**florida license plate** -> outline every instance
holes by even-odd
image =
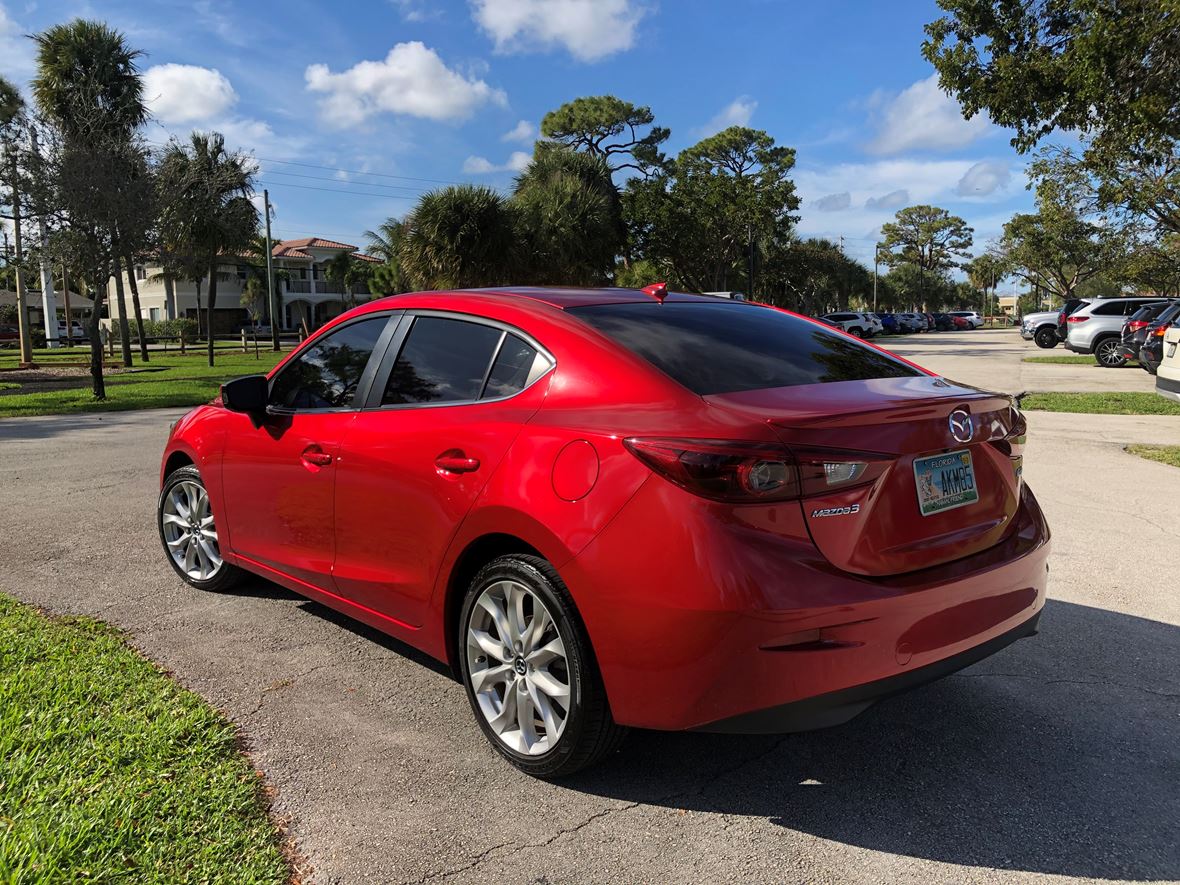
[[[979,500],[970,451],[963,450],[914,460],[914,470],[918,499],[921,515],[927,516],[975,503]]]
[[[1167,352],[1166,356],[1169,358],[1173,357],[1176,351],[1177,346],[1176,342],[1170,342],[1167,346]]]

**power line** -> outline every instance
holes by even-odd
[[[364,191],[354,191],[295,184],[293,183],[261,179],[270,186],[274,186],[326,192],[349,196],[365,196],[401,200],[415,200],[421,195],[402,195]]]
[[[418,196],[425,192],[421,189],[415,189],[405,185],[391,185],[369,182],[354,182],[341,179],[287,172],[279,170],[265,170],[262,175],[278,175],[344,185],[356,185],[387,189],[395,189],[408,191]]]
[[[463,184],[467,182],[404,176],[386,173],[368,172],[357,170],[350,170],[332,166],[254,156],[257,160],[270,163],[280,163],[309,168],[319,169],[357,175],[366,175],[394,179],[437,184]]]

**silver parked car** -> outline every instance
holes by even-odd
[[[1162,303],[1168,300],[1157,296],[1134,296],[1136,297],[1096,298],[1080,307],[1066,318],[1067,337],[1065,342],[1067,349],[1077,353],[1094,355],[1098,365],[1105,367],[1121,367],[1128,361],[1121,349],[1121,332],[1127,317],[1146,305]]]
[[[1021,327],[1021,336],[1026,340],[1033,340],[1040,348],[1051,349],[1058,344],[1057,326],[1059,310],[1033,312],[1023,316]]]

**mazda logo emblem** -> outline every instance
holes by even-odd
[[[964,443],[969,442],[973,436],[974,429],[972,416],[966,411],[959,409],[950,414],[948,422],[951,435],[957,442]]]

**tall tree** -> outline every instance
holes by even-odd
[[[441,188],[424,194],[412,212],[407,215],[399,248],[400,264],[411,286],[421,289],[431,289],[501,285],[511,282],[515,271],[516,240],[514,211],[510,200],[485,186],[459,185]]]
[[[161,237],[168,251],[188,258],[194,266],[203,266],[208,274],[208,291],[206,307],[206,326],[208,365],[214,366],[214,323],[220,264],[224,256],[235,256],[250,250],[259,226],[259,213],[252,201],[255,163],[242,153],[227,151],[222,134],[193,132],[187,147],[174,141],[167,147],[159,167],[160,193],[167,195],[160,217]]]
[[[1011,272],[1001,252],[997,249],[980,254],[964,265],[964,269],[972,286],[984,294],[985,308],[994,307],[994,299],[997,285]]]
[[[1057,0],[1018,3],[1011,0],[937,0],[946,15],[927,25],[923,54],[936,67],[943,88],[956,94],[967,116],[985,111],[995,123],[1015,129],[1014,145],[1025,151],[1057,129],[1093,135],[1099,148],[1156,148],[1180,138],[1180,7],[1175,0]]]
[[[536,284],[601,285],[607,281],[625,241],[620,195],[611,178],[611,171],[604,157],[576,152],[562,146],[540,143],[528,167],[517,177],[512,200],[515,207],[523,275]]]
[[[886,263],[894,267],[903,264],[912,264],[920,271],[922,278],[930,277],[933,293],[935,277],[948,271],[957,265],[957,260],[966,257],[973,241],[972,230],[961,217],[953,215],[943,208],[927,205],[918,205],[901,209],[896,213],[895,220],[882,225],[882,252]]]
[[[96,300],[90,323],[91,369],[95,397],[105,398],[99,323],[106,295],[107,282],[120,257],[118,227],[140,212],[129,184],[143,152],[136,142],[137,131],[147,118],[142,83],[136,63],[141,53],[130,48],[122,34],[102,23],[78,19],[37,33],[37,73],[31,86],[36,103],[54,135],[48,148],[53,157],[55,204],[64,221],[67,242],[75,259],[83,265]],[[123,342],[129,341],[125,304],[119,304]]]
[[[670,129],[654,125],[654,115],[649,107],[635,105],[611,95],[578,98],[546,114],[541,123],[541,134],[574,150],[586,152],[604,158],[613,171],[630,168],[646,175],[662,167],[666,160],[659,147],[670,137]]]
[[[17,299],[16,309],[20,338],[19,344],[21,365],[32,363],[32,345],[29,315],[25,298],[22,237],[21,220],[21,195],[24,185],[19,156],[21,152],[18,143],[23,116],[24,102],[17,89],[8,81],[0,77],[0,147],[4,148],[0,154],[0,180],[8,183],[14,228],[16,255],[13,284]]]
[[[667,172],[646,180],[632,179],[623,198],[632,247],[636,256],[671,265],[677,278],[696,291],[732,289],[740,282],[749,291],[752,287],[749,273],[752,250],[757,255],[761,244],[784,239],[793,223],[799,202],[791,175],[795,159],[795,150],[776,145],[773,138],[763,131],[735,126],[709,137],[681,152]]]

